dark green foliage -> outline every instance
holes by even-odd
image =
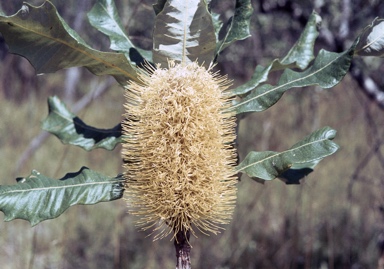
[[[223,27],[219,33],[223,33],[224,37],[218,42],[215,57],[217,58],[221,51],[223,50],[231,44],[236,41],[246,39],[251,35],[249,30],[250,26],[250,20],[253,10],[250,0],[236,0],[235,14],[230,19]]]
[[[257,66],[252,77],[249,81],[242,85],[236,88],[231,90],[231,94],[236,95],[243,95],[255,89],[259,85],[267,81],[270,72],[287,68],[298,68],[302,70],[308,67],[311,61],[315,58],[314,54],[314,45],[315,41],[319,34],[318,30],[321,19],[319,15],[313,12],[310,17],[308,21],[304,30],[297,41],[284,58],[280,60],[278,59],[273,60],[267,67]]]
[[[315,60],[311,67],[302,72],[297,72],[286,68],[277,85],[264,84],[254,89],[244,98],[238,103],[233,106],[237,113],[251,112],[255,111],[259,112],[267,109],[276,103],[281,97],[286,90],[296,87],[303,87],[313,85],[318,85],[324,88],[331,88],[341,81],[349,69],[353,55],[355,46],[354,44],[349,50],[339,54],[321,50]]]
[[[336,134],[335,130],[328,127],[325,127],[316,131],[291,147],[290,149],[279,153],[270,151],[264,152],[250,152],[237,168],[237,171],[245,173],[252,178],[255,178],[265,180],[271,180],[283,174],[288,179],[288,183],[295,183],[301,173],[310,172],[306,169],[310,169],[310,164],[317,164],[322,159],[332,154],[337,151],[338,147],[332,140]],[[299,175],[293,175],[294,171],[300,169]]]
[[[38,73],[45,73],[54,72],[61,69],[79,66],[84,66],[96,75],[112,75],[120,83],[124,85],[129,79],[137,80],[136,70],[127,59],[124,54],[120,54],[107,52],[101,52],[93,49],[83,41],[81,37],[67,25],[58,13],[55,7],[47,0],[41,7],[34,7],[25,3],[19,12],[12,16],[0,16],[0,31],[10,48],[11,52],[26,57],[32,64]]]
[[[102,1],[98,1],[87,15],[88,15],[88,19],[91,25],[109,37],[111,43],[110,46],[111,49],[117,52],[123,52],[128,59],[137,64],[141,63],[144,59],[150,62],[152,61],[152,52],[143,50],[134,46],[129,38],[126,34],[119,17],[117,11],[115,4],[113,0],[104,0]]]
[[[49,178],[36,171],[32,171],[31,175],[25,178],[19,179],[17,185],[0,186],[0,207],[5,215],[5,221],[10,221],[14,219],[24,219],[35,225],[44,220],[55,218],[62,214],[68,207],[78,204],[92,204],[115,200],[121,198],[123,194],[123,178],[119,176],[114,178],[105,176],[84,167],[77,172],[73,173],[69,173],[59,180]]]
[[[98,129],[87,125],[79,118],[68,110],[64,103],[60,101],[57,97],[50,97],[48,100],[49,114],[42,124],[42,128],[58,137],[63,143],[78,146],[89,151],[98,148],[103,148],[109,150],[113,150],[119,142],[121,144],[121,125],[119,124],[111,129]]]

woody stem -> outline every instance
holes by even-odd
[[[190,255],[191,247],[189,243],[190,233],[189,231],[179,231],[176,235],[176,237],[174,243],[176,251],[177,262],[176,265],[176,269],[191,269],[191,264]]]

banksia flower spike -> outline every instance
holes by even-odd
[[[236,161],[236,153],[233,145],[235,138],[235,116],[229,109],[232,100],[224,96],[229,84],[225,77],[221,77],[217,74],[200,66],[196,63],[180,64],[169,62],[169,69],[149,68],[140,75],[142,84],[132,82],[126,91],[126,112],[123,126],[124,140],[122,154],[124,161],[126,188],[125,196],[128,203],[129,212],[138,216],[138,224],[144,230],[150,229],[157,240],[173,233],[173,237],[180,232],[190,232],[195,235],[195,228],[206,234],[218,232],[222,224],[228,223],[234,210],[236,197],[236,178],[234,168]]]

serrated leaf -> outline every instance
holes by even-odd
[[[48,98],[49,114],[42,124],[42,128],[59,138],[64,144],[69,144],[77,146],[89,151],[98,148],[103,148],[109,150],[113,150],[117,144],[121,142],[122,129],[120,124],[111,129],[98,129],[87,125],[74,114],[70,112],[63,102],[57,97],[56,96]]]
[[[305,168],[298,165],[303,164],[308,165],[308,163],[317,164],[317,162],[337,151],[338,145],[331,141],[336,136],[336,131],[328,127],[325,127],[314,132],[298,143],[294,145],[289,149],[283,152],[265,151],[267,152],[250,152],[242,162],[237,167],[236,172],[242,172],[253,178],[258,178],[264,180],[271,180],[277,178],[290,168],[300,167],[300,169]]]
[[[268,78],[270,72],[287,68],[297,68],[303,70],[308,67],[310,63],[314,58],[314,45],[315,41],[319,34],[318,29],[319,25],[321,22],[321,17],[317,13],[313,12],[310,17],[302,33],[299,38],[294,45],[289,51],[285,57],[281,60],[277,59],[273,60],[268,66],[264,68],[265,67],[259,65],[256,67],[251,79],[246,83],[230,91],[232,96],[237,95],[243,95],[254,89],[262,83],[266,82]]]
[[[207,6],[204,0],[168,0],[165,4],[162,10],[156,17],[153,36],[153,60],[155,64],[161,64],[162,67],[168,67],[168,60],[173,60],[180,63],[187,63],[197,61],[200,65],[204,64],[205,68],[209,66],[213,60],[216,44],[216,40],[215,31],[211,16],[207,9]]]
[[[42,221],[55,218],[60,215],[71,206],[80,204],[87,205],[103,202],[113,201],[122,197],[123,193],[123,178],[119,176],[114,178],[105,176],[89,169],[83,166],[78,173],[70,173],[58,180],[49,178],[34,170],[29,177],[20,180],[16,185],[0,185],[0,209],[5,215],[4,221],[10,221],[14,219],[23,219],[29,221],[31,225],[35,225]]]
[[[28,59],[34,67],[38,73],[43,73],[54,72],[61,69],[79,66],[85,67],[93,73],[97,75],[111,75],[121,84],[125,86],[128,80],[133,80],[138,81],[136,72],[136,68],[132,66],[124,54],[97,51],[88,46],[77,33],[68,26],[60,16],[52,3],[47,0],[42,6],[36,7],[26,4],[13,16],[0,16],[0,33],[2,34],[12,53],[18,54]]]
[[[384,20],[376,18],[372,23],[372,24],[366,27],[363,32],[358,38],[358,45],[357,43],[355,54],[361,56],[369,56],[384,57]]]
[[[296,87],[304,87],[314,85],[318,85],[323,88],[331,88],[340,82],[344,77],[348,71],[353,57],[353,52],[355,47],[355,43],[349,50],[341,53],[334,53],[323,50],[320,51],[313,64],[311,67],[302,72],[297,72],[290,69],[285,69],[277,85],[263,84],[252,91],[244,98],[229,109],[235,109],[238,114],[240,113],[266,110],[273,105],[279,100],[286,90]]]
[[[253,8],[250,0],[236,0],[235,13],[233,17],[231,17],[229,21],[223,26],[225,30],[225,35],[223,39],[218,43],[215,55],[216,59],[220,52],[231,44],[239,40],[244,40],[250,36],[250,19],[253,12]]]
[[[114,0],[98,0],[91,10],[87,15],[89,21],[91,25],[109,37],[111,43],[110,48],[115,51],[123,52],[133,61],[137,64],[141,63],[135,61],[128,55],[136,55],[141,56],[142,60],[152,61],[152,55],[151,51],[146,51],[135,47],[129,38],[125,33],[124,27],[123,27],[120,19],[118,13]]]

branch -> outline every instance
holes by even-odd
[[[186,231],[179,231],[176,235],[176,237],[174,243],[176,251],[177,262],[176,265],[176,269],[191,269],[191,264],[190,255],[191,247],[189,243],[190,233],[189,231],[185,232]]]

